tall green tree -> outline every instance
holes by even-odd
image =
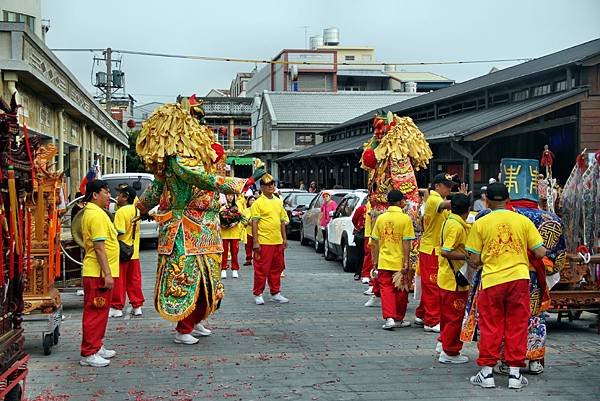
[[[138,155],[136,151],[136,143],[138,135],[141,130],[134,130],[129,132],[129,147],[126,158],[127,164],[126,168],[127,172],[146,172],[144,165],[141,159]]]

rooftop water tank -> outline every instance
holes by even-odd
[[[384,72],[395,72],[396,70],[396,65],[392,64],[385,64],[384,67]]]
[[[335,46],[339,45],[340,41],[339,36],[339,29],[335,27],[331,27],[331,28],[324,29],[323,33],[323,37],[324,45],[329,46]]]
[[[323,36],[319,35],[317,36],[311,36],[310,39],[310,49],[314,50],[318,48],[319,47],[323,46],[324,41],[323,40]]]

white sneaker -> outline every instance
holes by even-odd
[[[140,307],[135,307],[137,308],[133,308],[132,313],[133,316],[141,316],[143,315],[142,308]]]
[[[402,328],[409,327],[411,326],[411,322],[405,320],[399,321],[401,322],[396,321],[396,328]]]
[[[175,336],[174,342],[179,344],[183,344],[190,345],[198,343],[199,340],[191,335],[192,334],[182,334],[178,332],[177,332]]]
[[[440,333],[440,325],[438,322],[438,324],[434,326],[430,326],[424,325],[424,331],[427,332]]]
[[[194,330],[192,331],[191,335],[195,337],[202,336],[208,336],[212,334],[212,331],[208,329],[207,329],[201,324],[199,323],[194,326]]]
[[[264,305],[264,300],[262,295],[257,295],[259,296],[254,296],[254,300],[256,305]]]
[[[84,296],[84,290],[80,289],[81,290],[77,290],[76,293],[77,296]]]
[[[414,322],[415,325],[418,326],[422,326],[420,327],[424,326],[424,322],[423,319],[419,318],[420,317],[415,317]]]
[[[369,288],[365,291],[362,293],[365,295],[373,295],[373,286],[369,286]]]
[[[222,270],[221,273],[221,279],[226,279],[227,277],[227,272],[226,270]]]
[[[442,350],[438,359],[439,363],[450,364],[461,364],[466,363],[470,360],[469,359],[468,357],[464,355],[460,355],[452,356],[448,355]]]
[[[495,383],[493,375],[493,373],[491,373],[486,376],[485,377],[481,370],[476,374],[478,375],[473,376],[469,379],[471,384],[485,388],[493,388],[495,387]]]
[[[271,297],[271,301],[278,303],[288,303],[289,301],[288,299],[281,295],[281,293],[277,293]]]
[[[370,280],[370,278],[368,277],[362,277],[361,281],[363,285],[364,284],[369,284]]]
[[[387,318],[385,322],[382,327],[385,330],[391,330],[395,328],[396,327],[396,323],[394,319],[392,318]]]
[[[110,363],[110,361],[100,356],[96,353],[87,357],[82,357],[79,362],[81,366],[102,367],[108,366]]]
[[[97,353],[97,355],[105,359],[109,359],[115,356],[117,351],[105,349],[104,344]]]
[[[368,300],[364,305],[366,307],[371,307],[378,306],[379,302],[379,298],[374,295],[371,295],[371,296]]]
[[[544,367],[541,363],[540,361],[530,361],[529,364],[529,370],[528,368],[529,373],[537,375],[543,373],[544,369]]]
[[[442,342],[438,341],[436,345],[435,350],[436,354],[440,355],[443,351],[443,347]]]
[[[123,311],[118,309],[110,308],[109,311],[109,317],[123,317]]]
[[[511,375],[509,375],[508,388],[511,389],[519,389],[524,387],[528,385],[528,381],[523,375],[519,373],[519,376]]]
[[[233,270],[232,273],[232,278],[238,278],[239,276],[238,277],[238,272],[237,270]]]

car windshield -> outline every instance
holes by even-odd
[[[335,203],[339,205],[339,204],[343,198],[348,194],[346,193],[336,193],[332,194],[332,200],[336,202]]]
[[[111,197],[116,197],[117,193],[116,187],[120,184],[126,183],[130,187],[136,190],[137,195],[140,196],[144,192],[151,182],[151,179],[144,177],[137,177],[132,176],[128,177],[119,177],[101,178],[108,183],[109,188],[111,192]],[[138,179],[140,182],[141,189],[137,189],[137,185]]]
[[[314,197],[316,195],[310,193],[306,194],[302,193],[303,194],[297,194],[291,195],[288,199],[290,205],[296,207],[294,206],[303,205],[308,205]]]

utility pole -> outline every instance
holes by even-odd
[[[105,103],[106,111],[112,116],[111,105],[112,79],[112,50],[110,47],[105,50],[104,54],[106,58],[106,68],[107,72],[106,89],[106,99]]]

